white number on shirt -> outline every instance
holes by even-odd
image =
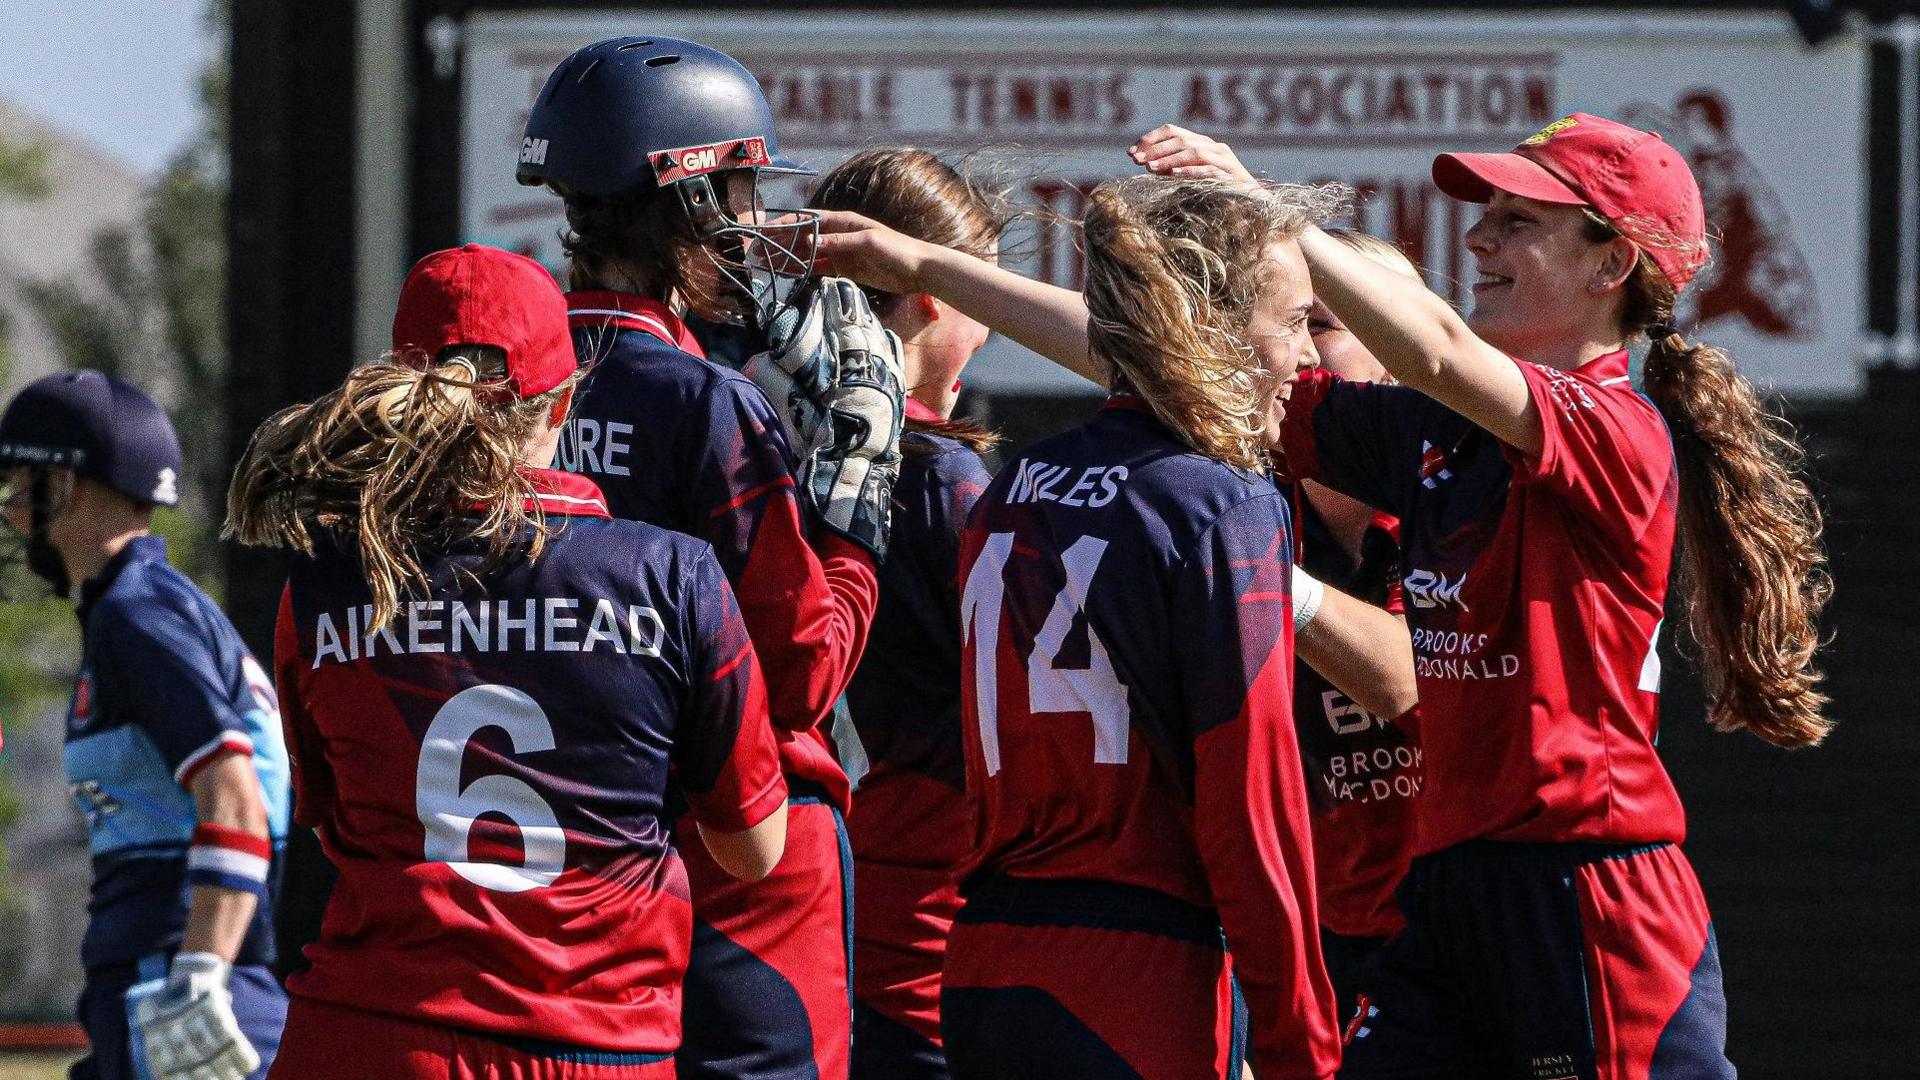
[[[1061,555],[1067,580],[1037,636],[1027,666],[1030,713],[1088,712],[1094,727],[1094,760],[1096,764],[1125,764],[1128,760],[1129,704],[1125,687],[1118,681],[1105,646],[1088,621],[1088,666],[1079,670],[1055,668],[1055,661],[1076,618],[1085,611],[1089,587],[1107,548],[1107,541],[1084,535]],[[963,635],[975,645],[974,684],[982,749],[989,776],[1001,769],[995,670],[1004,593],[1004,570],[1012,552],[1014,533],[991,533],[970,573],[962,597]]]
[[[428,860],[446,863],[460,876],[478,886],[496,891],[519,892],[550,885],[563,869],[566,850],[565,836],[551,807],[525,781],[501,773],[479,777],[463,789],[459,786],[463,759],[470,739],[483,728],[498,727],[507,732],[516,755],[555,748],[552,725],[537,702],[522,691],[501,685],[479,685],[461,691],[446,702],[436,714],[425,735],[418,768],[416,794],[417,815],[425,828],[424,854]],[[476,818],[489,812],[508,818],[522,831],[523,866],[476,862],[469,860],[469,837]]]

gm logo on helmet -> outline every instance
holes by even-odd
[[[550,141],[543,138],[525,137],[522,142],[519,158],[519,164],[545,165]]]
[[[681,161],[681,170],[690,175],[713,171],[718,165],[718,153],[716,147],[710,146],[688,150]]]

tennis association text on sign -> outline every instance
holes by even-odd
[[[1283,61],[1254,56],[1189,65],[1075,63],[1054,57],[1026,64],[809,64],[751,55],[744,57],[762,81],[784,138],[810,140],[851,135],[949,140],[1133,137],[1147,123],[1166,119],[1228,139],[1346,142],[1498,134],[1521,138],[1555,117],[1554,55],[1528,53],[1474,56],[1330,57]]]
[[[1297,12],[953,13],[644,14],[651,33],[691,38],[727,50],[758,76],[772,108],[780,153],[822,171],[870,146],[923,146],[950,160],[969,158],[1028,211],[1001,247],[1009,269],[1073,289],[1083,282],[1084,255],[1075,226],[1092,186],[1138,170],[1124,151],[1142,133],[1169,122],[1228,141],[1248,169],[1287,182],[1343,182],[1357,193],[1353,226],[1396,243],[1440,295],[1466,309],[1475,266],[1462,241],[1481,209],[1442,196],[1430,181],[1430,162],[1439,151],[1505,151],[1573,110],[1608,115],[1659,134],[1683,153],[1699,181],[1716,242],[1713,260],[1683,297],[1678,319],[1702,339],[1730,349],[1748,375],[1778,390],[1843,391],[1858,382],[1851,331],[1862,322],[1864,202],[1860,174],[1831,164],[1862,159],[1861,125],[1808,123],[1808,117],[1856,115],[1864,99],[1865,39],[1847,37],[1809,54],[1782,14],[1637,13],[1629,18],[1538,11],[1410,18]],[[553,68],[581,43],[630,31],[640,13],[608,11],[566,16],[481,11],[468,20],[464,48],[463,238],[527,252],[560,270],[561,205],[550,193],[516,184],[527,110]],[[970,368],[969,381],[982,390],[1085,390],[1083,382],[995,337]],[[772,206],[799,206],[811,191],[806,178],[772,177],[762,188]]]

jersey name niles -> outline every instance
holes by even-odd
[[[664,816],[670,771],[701,823],[732,832],[755,824],[785,799],[756,664],[725,579],[705,544],[648,526],[582,513],[599,495],[577,476],[542,473],[554,492],[575,502],[542,502],[556,530],[538,562],[517,561],[480,586],[471,581],[482,552],[464,546],[427,560],[431,589],[402,606],[390,636],[364,637],[368,590],[352,552],[322,537],[315,559],[293,558],[276,659],[294,751],[298,819],[315,827],[341,874],[307,971],[289,982],[294,993],[359,1009],[479,1030],[621,1051],[663,1051],[679,1042],[679,993],[692,927],[686,875]],[[344,634],[322,659],[322,628],[330,623]],[[343,632],[358,625],[357,655]]]
[[[969,798],[976,815],[970,875],[1093,879],[1150,888],[1219,913],[1255,1020],[1253,1040],[1271,1062],[1334,1042],[1316,934],[1306,789],[1292,726],[1291,524],[1286,498],[1267,480],[1190,452],[1149,414],[1122,396],[1085,425],[1036,446],[996,477],[970,520],[962,555],[963,710]]]
[[[1284,434],[1287,468],[1297,478],[1312,477],[1400,518],[1403,532],[1405,602],[1420,685],[1419,733],[1427,776],[1418,803],[1418,851],[1425,854],[1468,840],[1651,842],[1684,839],[1684,812],[1654,747],[1658,723],[1658,669],[1654,648],[1667,586],[1677,490],[1671,446],[1658,412],[1629,383],[1624,351],[1567,372],[1516,361],[1543,420],[1545,446],[1538,460],[1528,459],[1430,398],[1404,387],[1344,383],[1323,372],[1310,373],[1295,390]]]

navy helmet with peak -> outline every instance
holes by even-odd
[[[575,51],[554,70],[531,108],[520,149],[517,179],[526,186],[548,185],[571,198],[608,199],[651,186],[662,186],[731,168],[751,167],[759,171],[809,174],[813,171],[779,154],[771,110],[755,77],[729,55],[707,46],[675,38],[631,36],[601,41]]]

